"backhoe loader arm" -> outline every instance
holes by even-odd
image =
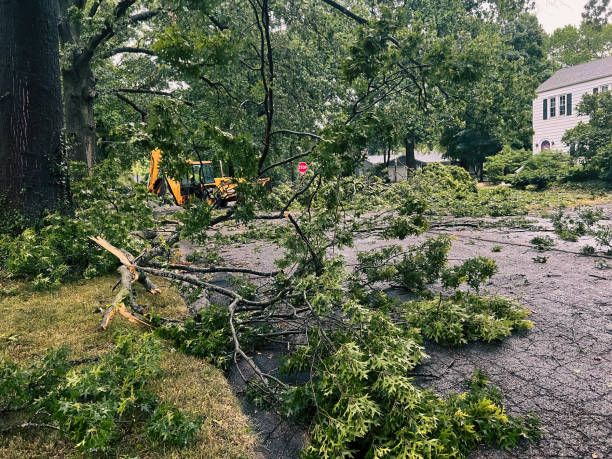
[[[149,192],[155,192],[156,194],[160,194],[156,190],[156,183],[158,180],[159,170],[159,166],[161,159],[161,150],[156,148],[150,152],[150,165],[149,178],[147,188]]]

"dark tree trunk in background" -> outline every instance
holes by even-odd
[[[68,156],[69,160],[84,162],[90,169],[96,161],[96,134],[94,112],[94,102],[96,83],[92,70],[92,60],[97,51],[116,34],[115,28],[119,23],[124,28],[126,21],[121,20],[128,14],[128,10],[135,4],[137,0],[121,0],[115,3],[111,14],[104,19],[104,24],[92,37],[83,37],[81,31],[83,19],[91,22],[95,16],[99,18],[102,1],[89,5],[86,0],[56,0],[58,9],[60,42],[63,50],[67,52],[66,67],[62,71],[66,137],[68,142]],[[128,18],[127,23],[135,24],[153,17],[159,13],[158,9],[149,11],[142,11]],[[81,15],[71,13],[73,7],[81,11]]]
[[[78,161],[87,164],[88,168],[92,167],[95,161],[96,135],[94,113],[95,81],[91,67],[91,59],[94,51],[81,43],[81,21],[78,15],[70,15],[70,7],[84,8],[86,2],[78,0],[58,0],[59,37],[62,47],[71,49],[66,68],[62,68],[63,97],[65,128],[67,143],[67,156],[69,161]]]
[[[96,135],[94,113],[95,81],[91,69],[90,60],[80,66],[76,65],[62,72],[64,93],[63,98],[65,117],[65,128],[68,145],[68,160],[86,163],[89,169],[94,165],[96,157]]]
[[[0,0],[0,198],[2,206],[19,210],[33,221],[43,215],[45,211],[52,211],[60,207],[67,194],[67,185],[62,174],[63,145],[62,140],[62,110],[56,5],[54,0]]]
[[[417,163],[415,157],[415,144],[414,140],[410,137],[406,136],[404,140],[405,144],[406,158],[406,164],[407,168],[413,170],[417,168]]]

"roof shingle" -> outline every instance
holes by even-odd
[[[561,69],[538,87],[536,91],[538,93],[568,86],[608,76],[612,76],[612,56],[578,65]]]

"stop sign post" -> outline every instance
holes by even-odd
[[[305,175],[308,169],[308,167],[307,163],[303,162],[300,162],[298,165],[298,170],[300,174],[301,175]]]

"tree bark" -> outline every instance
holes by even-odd
[[[410,137],[406,136],[404,140],[405,144],[406,158],[406,165],[407,169],[411,169],[413,170],[417,168],[417,163],[415,157],[415,144],[414,140]]]
[[[70,14],[70,8],[75,7],[83,11],[87,3],[83,0],[55,0],[59,18],[58,26],[61,44],[66,51],[71,53],[69,65],[62,73],[64,92],[63,96],[65,112],[66,132],[68,143],[68,159],[83,162],[90,168],[94,165],[96,158],[96,136],[94,112],[94,101],[96,84],[91,65],[92,59],[98,48],[116,35],[115,23],[125,16],[137,0],[122,0],[116,3],[110,16],[105,18],[103,27],[85,43],[81,34],[82,24],[80,15]],[[141,11],[128,19],[131,24],[149,19],[158,14],[160,10]],[[97,2],[85,14],[89,21],[97,12],[101,2]]]
[[[87,60],[81,64],[76,64],[62,72],[64,92],[63,96],[66,130],[66,136],[68,144],[68,159],[85,163],[90,169],[96,161],[96,135],[94,113],[95,81],[91,68],[91,62]]]
[[[67,183],[62,172],[63,151],[62,134],[62,107],[60,79],[57,16],[54,0],[0,0],[0,92],[0,199],[2,207],[16,209],[34,221],[42,216],[45,212],[57,209],[67,195]]]
[[[84,49],[78,52],[71,52],[69,67],[62,69],[64,118],[67,143],[67,157],[69,161],[77,161],[85,163],[90,169],[95,161],[95,151],[96,139],[93,107],[95,92],[95,81],[91,68],[91,59],[84,55]],[[76,49],[82,48],[81,37],[81,21],[78,15],[71,15],[69,11],[71,7],[83,8],[85,3],[72,0],[57,0],[58,23],[60,44],[66,49],[70,46]]]

